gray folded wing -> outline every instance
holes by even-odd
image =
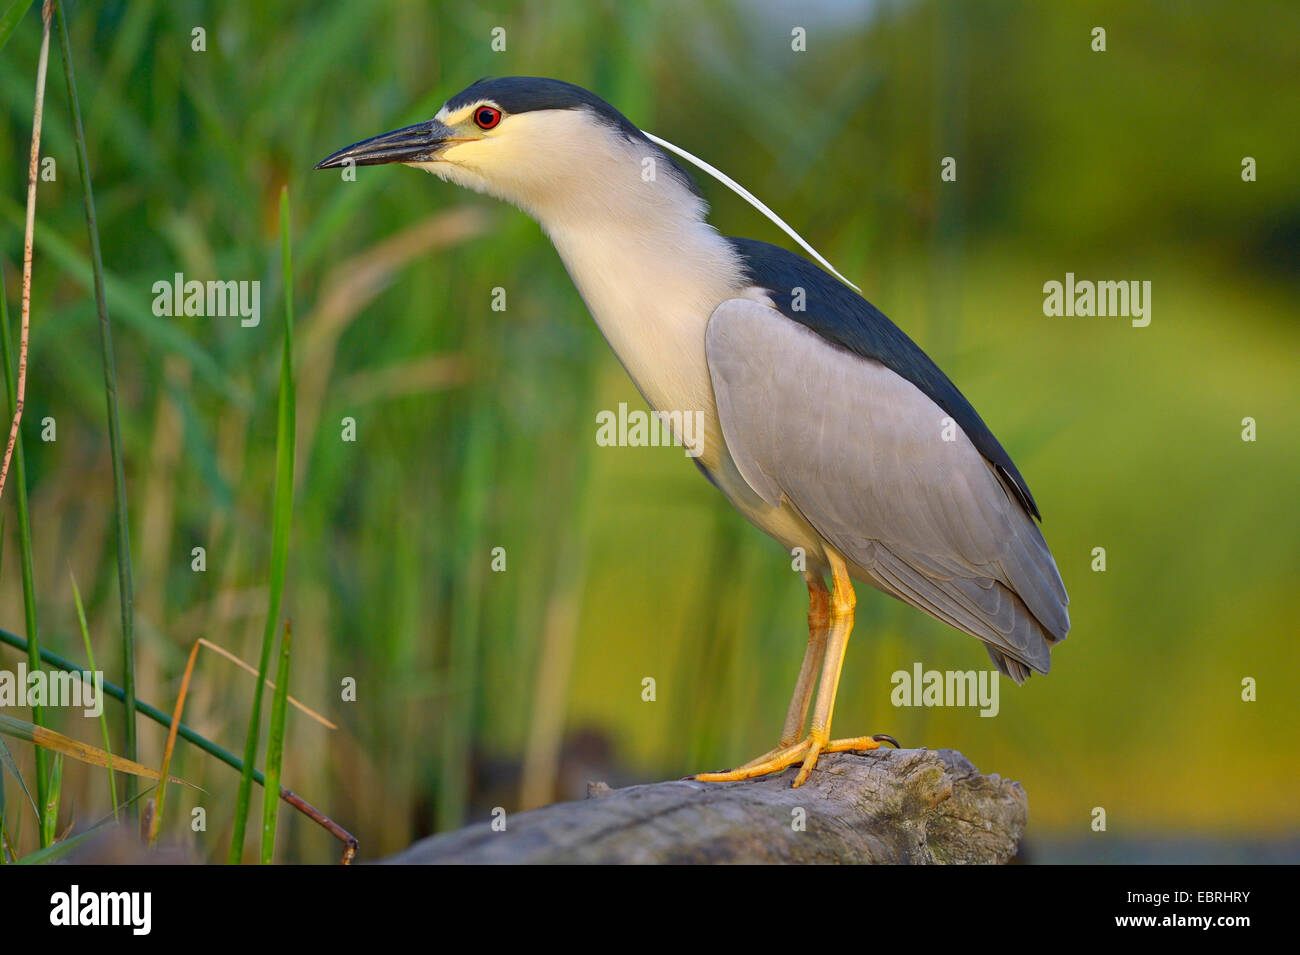
[[[766,304],[734,298],[717,307],[706,330],[706,350],[724,438],[741,476],[769,505],[786,498],[827,541],[881,589],[986,643],[991,657],[1003,672],[1021,682],[1031,669],[1045,673],[1050,667],[1050,647],[1068,633],[1067,595],[1053,559],[1033,519],[1009,493],[998,473],[940,407],[909,381],[882,365],[832,344]]]

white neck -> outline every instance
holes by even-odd
[[[732,247],[704,219],[707,205],[681,182],[659,151],[610,133],[605,149],[587,155],[583,164],[583,187],[536,202],[519,202],[539,221],[552,240],[593,318],[643,396],[655,410],[704,413],[708,425],[703,463],[709,466],[716,450],[707,435],[717,435],[714,398],[704,350],[705,327],[714,309],[723,301],[741,294],[745,284],[740,263]],[[643,162],[648,157],[656,160],[651,168]]]
[[[709,467],[717,455],[709,436],[717,436],[714,398],[704,348],[706,326],[712,312],[721,302],[736,295],[742,283],[736,255],[718,233],[700,218],[682,214],[683,204],[647,202],[634,214],[542,222],[603,335],[652,409],[666,412],[701,412],[706,423],[704,464]]]

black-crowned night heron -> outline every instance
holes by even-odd
[[[998,669],[1018,682],[1049,669],[1051,648],[1068,633],[1067,594],[1035,519],[1040,514],[1023,477],[976,411],[931,359],[882,313],[840,281],[790,251],[762,242],[721,236],[705,219],[706,207],[691,178],[659,145],[683,152],[639,129],[604,101],[584,89],[552,79],[515,77],[479,81],[447,101],[433,119],[356,143],[326,158],[316,168],[401,163],[514,204],[535,218],[549,236],[600,329],[649,405],[660,413],[702,413],[705,432],[696,465],[744,516],[808,563],[804,574],[810,597],[808,644],[778,747],[739,769],[696,777],[716,781],[754,777],[802,764],[793,785],[806,781],[820,753],[877,748],[885,736],[831,740],[831,718],[856,602],[852,579],[867,583],[984,642]],[[819,669],[817,699],[808,733],[804,725]]]

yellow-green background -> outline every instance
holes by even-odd
[[[114,325],[131,518],[140,696],[170,712],[190,645],[201,635],[255,661],[266,610],[280,308],[276,196],[286,182],[293,198],[300,469],[285,612],[294,623],[293,694],[341,724],[334,734],[292,714],[284,782],[358,834],[366,858],[520,802],[520,770],[558,781],[546,798],[579,796],[588,777],[628,784],[731,765],[773,745],[804,645],[804,590],[782,551],[730,510],[677,449],[597,447],[595,413],[640,399],[601,339],[544,235],[521,213],[403,168],[362,168],[354,184],[310,166],[342,145],[432,115],[443,100],[483,75],[551,75],[594,89],[637,123],[718,165],[774,207],[932,355],[978,408],[1030,481],[1071,599],[1072,635],[1054,654],[1052,675],[1001,687],[1001,714],[890,706],[893,670],[987,668],[979,643],[864,588],[839,697],[837,730],[892,733],[907,745],[959,748],[982,769],[1022,781],[1030,797],[1029,858],[1151,858],[1152,845],[1183,845],[1185,857],[1262,859],[1296,852],[1297,703],[1297,266],[1300,262],[1300,103],[1294,82],[1298,11],[1292,3],[217,3],[135,0],[68,5]],[[85,593],[98,662],[120,680],[118,605],[102,374],[66,95],[54,55],[42,153],[57,159],[57,181],[40,184],[26,437],[41,629],[45,645],[80,660],[69,572]],[[2,54],[0,245],[11,315],[16,315],[26,161],[39,30],[34,12]],[[164,834],[216,860],[225,856],[236,774],[184,746],[172,770],[206,789],[170,800]],[[152,284],[180,271],[188,278],[261,279],[263,322],[152,316]],[[1152,321],[1044,317],[1042,284],[1076,277],[1152,282]],[[232,750],[241,750],[253,680],[216,657],[201,656],[186,721]],[[61,825],[93,821],[109,808],[103,772],[67,765]],[[777,229],[716,183],[701,180],[722,232],[785,242]],[[11,492],[6,492],[0,627],[23,630]],[[324,862],[336,852],[327,836],[295,817],[282,833],[281,858]],[[32,847],[36,827],[12,788],[8,821]],[[158,763],[166,731],[141,721],[141,759]],[[93,743],[98,727],[66,714],[56,726]],[[550,724],[565,730],[558,763],[538,741]],[[208,808],[208,833],[189,832],[191,806]],[[207,548],[208,572],[190,571],[191,547]],[[957,158],[957,182],[940,182],[941,157]],[[339,701],[343,678],[358,680],[358,703]],[[791,51],[791,27],[807,28],[807,52]],[[1108,832],[1091,832],[1093,807],[1106,808]],[[339,439],[344,416],[357,419],[357,442]],[[44,417],[57,419],[57,442],[39,440]],[[1258,680],[1258,702],[1241,701],[1243,678]],[[1241,181],[1244,156],[1258,160],[1258,181]],[[506,573],[488,569],[496,546],[507,549]],[[192,28],[206,28],[207,52],[191,51]],[[1106,548],[1107,571],[1090,570],[1092,548]],[[507,311],[491,310],[492,288],[507,289]],[[1096,26],[1107,29],[1107,52],[1090,50]],[[506,52],[491,50],[492,28],[506,28]],[[1257,420],[1258,441],[1241,441],[1246,416]],[[657,701],[642,701],[643,678],[656,679]]]

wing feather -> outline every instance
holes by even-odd
[[[1051,554],[1031,516],[1014,500],[1000,475],[937,404],[910,382],[881,364],[835,345],[761,301],[733,298],[715,309],[706,333],[706,348],[724,439],[741,476],[769,505],[788,500],[823,537],[881,589],[984,641],[999,669],[1016,679],[1050,667],[1050,646],[1068,634],[1068,598]]]

